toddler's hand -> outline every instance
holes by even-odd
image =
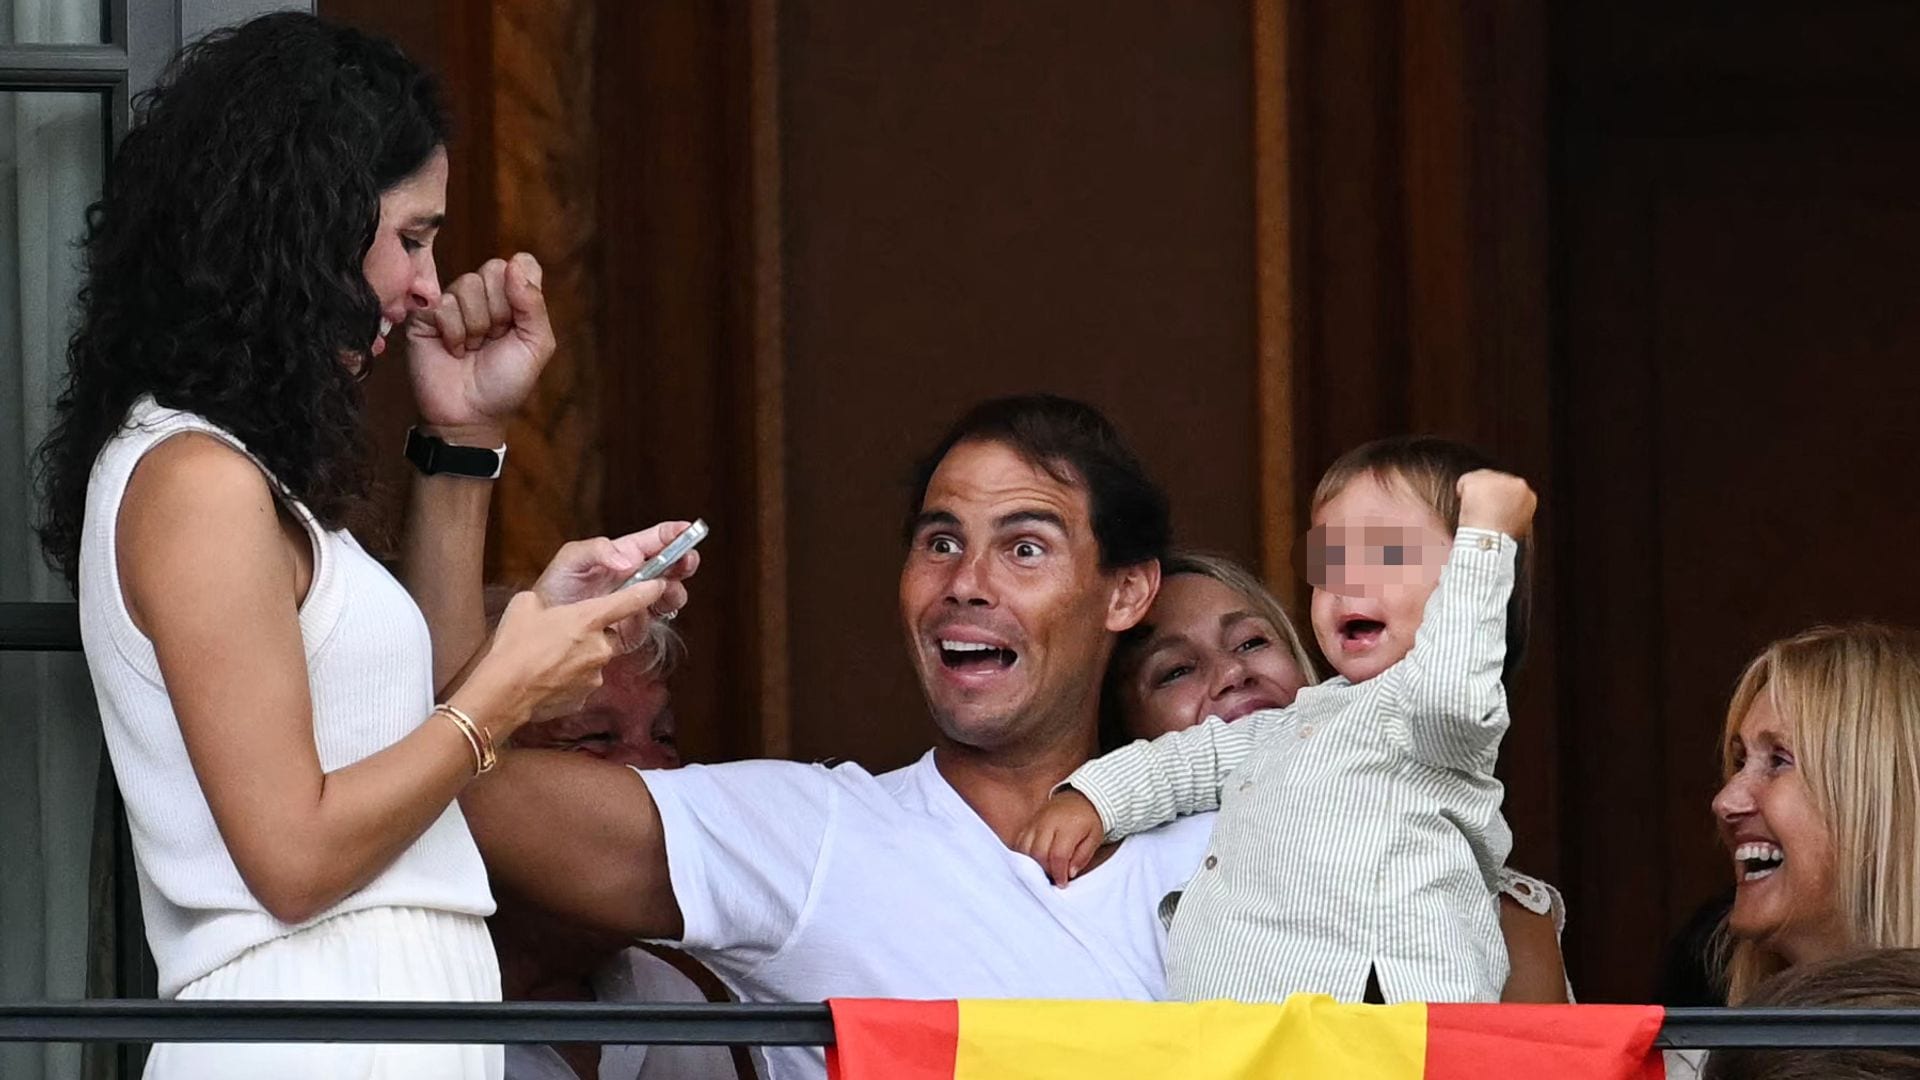
[[[1461,477],[1456,485],[1460,500],[1459,525],[1500,532],[1517,539],[1527,536],[1537,503],[1536,496],[1525,480],[1517,476],[1493,470],[1476,470]]]
[[[1016,839],[1014,848],[1038,861],[1056,886],[1063,887],[1086,867],[1102,841],[1104,833],[1098,812],[1084,794],[1068,789],[1055,794]]]

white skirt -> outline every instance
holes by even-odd
[[[416,908],[378,907],[340,915],[255,947],[182,989],[179,1000],[305,1000],[498,1001],[501,997],[498,964],[484,921],[477,916]],[[503,1071],[501,1047],[468,1045],[308,1043],[302,1044],[198,1044],[156,1043],[143,1075],[150,1080],[499,1080]]]

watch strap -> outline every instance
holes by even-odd
[[[497,448],[476,447],[451,444],[431,435],[424,434],[417,428],[409,428],[404,455],[425,475],[451,475],[482,479],[497,479],[502,471],[506,449],[504,444]]]

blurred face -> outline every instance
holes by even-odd
[[[1399,484],[1383,485],[1370,474],[1359,475],[1315,513],[1309,539],[1309,575],[1313,587],[1311,618],[1316,640],[1332,667],[1355,684],[1372,678],[1398,662],[1410,650],[1450,548],[1450,536],[1438,513]]]
[[[369,347],[369,355],[378,357],[384,351],[389,331],[404,322],[412,311],[429,307],[439,300],[440,289],[432,247],[445,216],[448,161],[444,149],[436,149],[423,167],[380,195],[380,221],[363,264],[365,276],[380,304],[381,320],[378,334]]]
[[[1122,711],[1130,736],[1143,739],[1190,727],[1213,715],[1232,722],[1254,711],[1290,705],[1307,678],[1287,645],[1285,635],[1254,611],[1245,597],[1223,583],[1201,574],[1183,574],[1166,579],[1145,621],[1150,634],[1142,644],[1135,665],[1122,686]]]
[[[1737,889],[1728,928],[1736,937],[1757,942],[1795,964],[1842,953],[1850,945],[1836,899],[1833,844],[1826,823],[1815,807],[1789,738],[1768,693],[1762,692],[1748,710],[1732,740],[1733,774],[1712,802],[1722,838],[1732,858]]]
[[[603,669],[603,683],[580,711],[572,715],[524,727],[515,734],[514,744],[534,748],[574,750],[620,764],[645,769],[678,767],[681,763],[676,741],[676,721],[670,706],[670,693],[665,683],[646,668],[638,653],[617,657]]]
[[[1079,486],[1062,483],[997,442],[968,442],[955,447],[938,466],[925,494],[900,582],[900,605],[909,651],[936,724],[949,741],[990,752],[1063,736],[1092,738],[1096,715],[1098,686],[1114,633],[1133,624],[1144,613],[1158,579],[1156,565],[1103,572],[1085,493]]]

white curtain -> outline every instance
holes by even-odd
[[[79,272],[76,246],[86,206],[98,194],[103,173],[104,103],[87,93],[0,92],[0,600],[70,601],[68,587],[42,561],[33,532],[32,454],[46,430],[61,373]],[[0,999],[75,999],[86,995],[89,946],[89,885],[102,740],[83,660],[78,654],[0,653]],[[100,0],[0,0],[0,39],[26,43],[100,41]],[[75,1045],[0,1044],[0,1077],[80,1080],[84,1053]]]

